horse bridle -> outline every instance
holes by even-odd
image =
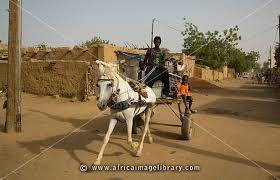
[[[99,88],[99,82],[102,81],[109,81],[112,83],[108,84],[112,89],[112,96],[114,96],[118,95],[120,91],[119,87],[119,83],[117,79],[117,85],[116,90],[115,92],[113,86],[114,88],[114,79],[110,78],[107,79],[101,78],[99,79],[98,79],[96,83],[96,87]],[[106,77],[108,76],[104,75],[102,75]]]

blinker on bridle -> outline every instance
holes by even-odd
[[[96,85],[97,88],[101,87],[99,85],[100,80],[101,81],[109,81],[111,82],[107,85],[110,87],[112,87],[114,86],[114,80],[112,79],[98,79]],[[112,96],[116,96],[114,95],[119,94],[120,90],[118,87],[115,93],[114,91],[113,93],[113,88],[112,89],[113,94],[112,92]]]
[[[109,81],[112,83],[108,84],[108,86],[113,87],[114,83],[114,80],[112,79],[98,79],[96,85],[96,87],[100,88],[99,87],[99,82],[102,81]]]

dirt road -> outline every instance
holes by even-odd
[[[22,168],[6,177],[6,179],[17,180],[23,180],[40,179],[44,180],[79,179],[107,179],[111,180],[132,179],[201,179],[216,180],[220,179],[233,180],[263,179],[270,180],[274,179],[269,172],[280,179],[280,158],[279,154],[280,148],[280,95],[275,89],[264,86],[255,85],[248,81],[243,80],[228,80],[217,84],[221,89],[196,90],[193,94],[195,100],[194,106],[200,112],[194,115],[196,125],[193,139],[189,141],[182,141],[180,135],[180,123],[167,107],[163,106],[157,108],[154,118],[151,124],[151,129],[154,140],[153,144],[145,143],[142,158],[134,157],[132,152],[126,142],[126,124],[118,123],[109,142],[105,151],[105,155],[102,160],[102,164],[127,164],[131,165],[138,164],[161,164],[200,165],[200,171],[196,172],[101,172],[80,173],[79,168],[80,163],[92,164],[100,149],[103,137],[108,125],[108,111],[102,114],[96,107],[95,101],[73,103],[66,99],[55,99],[51,97],[42,97],[23,93],[23,133],[17,134],[10,134],[0,133],[0,177],[4,176],[23,164]],[[1,110],[0,115],[1,130],[3,128],[5,112]],[[67,134],[85,123],[87,123],[71,135]],[[141,137],[134,134],[134,140]],[[55,143],[54,147],[48,148]],[[255,164],[249,160],[253,160]]]

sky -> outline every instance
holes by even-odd
[[[82,42],[90,39],[95,36],[98,36],[120,46],[125,46],[125,44],[134,44],[140,47],[146,47],[146,43],[150,45],[152,18],[160,20],[154,24],[154,34],[162,37],[162,46],[169,49],[174,52],[181,52],[183,41],[183,36],[178,32],[184,30],[184,17],[190,22],[198,26],[199,30],[203,32],[217,30],[221,31],[238,23],[242,39],[239,43],[239,47],[247,51],[253,50],[261,53],[260,64],[268,59],[269,51],[269,47],[275,45],[278,40],[278,32],[276,27],[280,13],[280,0],[273,0],[264,8],[257,10],[269,0],[164,0],[142,0],[140,1],[132,0],[48,0],[23,0],[23,6],[28,12],[23,11],[23,45],[28,46],[33,46],[42,42],[46,42],[50,46],[73,46]],[[8,0],[0,0],[0,39],[7,43],[8,35]],[[173,29],[167,26],[171,26],[179,31]],[[275,25],[275,29],[271,27]]]

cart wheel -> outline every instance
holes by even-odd
[[[183,139],[186,140],[191,140],[193,135],[193,124],[192,119],[190,115],[186,116],[183,116],[181,120],[182,122],[181,130],[182,136]]]

